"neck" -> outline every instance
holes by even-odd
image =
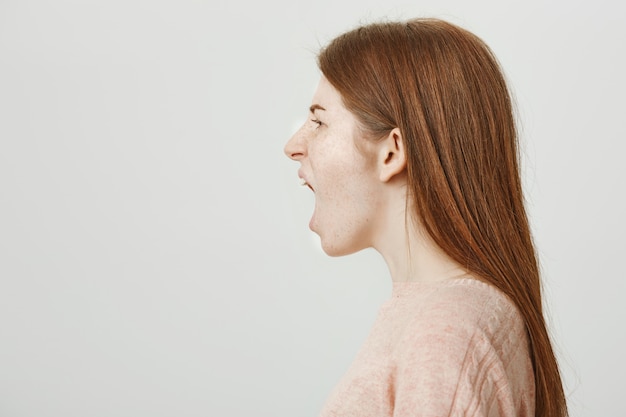
[[[428,235],[419,221],[415,221],[413,213],[406,213],[406,195],[403,191],[402,198],[389,199],[390,203],[386,210],[383,222],[373,246],[384,258],[390,271],[391,277],[394,282],[412,281],[419,282],[433,282],[456,278],[469,274],[461,266],[450,258]]]

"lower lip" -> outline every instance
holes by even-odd
[[[314,209],[309,222],[309,229],[312,231],[314,231],[315,215],[315,209]]]

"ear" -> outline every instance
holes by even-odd
[[[380,140],[378,148],[378,161],[379,179],[383,182],[387,182],[397,175],[405,171],[406,167],[406,154],[403,139],[399,128],[394,128],[386,137]]]

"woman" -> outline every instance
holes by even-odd
[[[517,156],[517,140],[510,96],[496,60],[484,42],[467,31],[441,20],[422,19],[405,22],[367,25],[337,37],[318,55],[322,77],[310,108],[310,118],[285,146],[286,155],[302,164],[298,174],[315,193],[315,208],[309,227],[320,236],[324,251],[331,256],[345,255],[371,246],[382,254],[393,278],[393,296],[381,308],[372,331],[347,374],[327,402],[321,416],[537,416],[558,417],[568,415],[561,380],[543,317],[538,268],[523,201]]]

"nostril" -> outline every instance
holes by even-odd
[[[297,145],[299,144],[292,139],[286,145],[284,149],[286,156],[293,160],[298,160],[303,157],[304,153],[302,147]]]
[[[302,152],[296,148],[292,138],[286,145],[284,149],[284,152],[286,156],[292,159],[297,160],[298,156],[303,154],[302,153]]]

